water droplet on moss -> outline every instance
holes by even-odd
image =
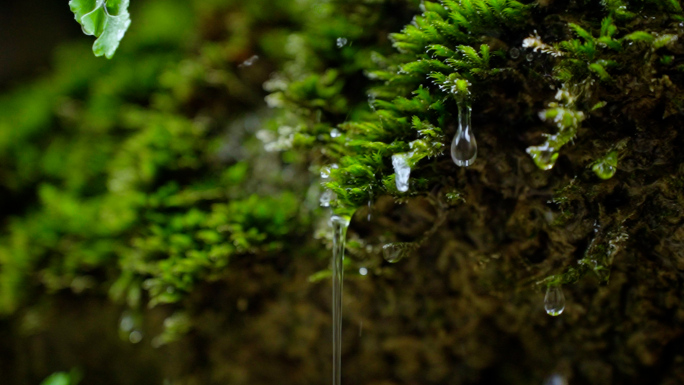
[[[552,169],[558,157],[556,150],[547,143],[543,144],[544,145],[528,147],[526,151],[532,158],[535,163],[539,168],[543,170],[547,170]]]
[[[347,39],[343,37],[339,37],[338,39],[337,37],[336,44],[338,48],[340,48],[344,47],[348,42],[348,39]]]
[[[321,207],[330,207],[330,202],[336,198],[336,197],[334,192],[330,190],[325,190],[321,195],[319,201]]]
[[[472,131],[471,122],[471,106],[463,106],[463,103],[458,103],[458,116],[459,126],[451,145],[451,153],[452,159],[456,165],[462,167],[471,165],[477,157],[477,144]]]
[[[547,313],[552,316],[556,316],[560,315],[564,311],[565,305],[565,298],[562,289],[563,288],[559,285],[548,286],[544,301],[544,307]]]
[[[406,246],[399,243],[390,243],[383,246],[383,256],[385,260],[391,263],[395,263],[399,261],[404,258],[407,254],[408,250]]]
[[[602,179],[606,180],[612,178],[616,172],[617,168],[617,151],[612,151],[601,159],[596,162],[592,167],[592,169],[597,176]]]
[[[413,152],[408,153],[404,153],[396,154],[392,155],[392,162],[395,173],[395,180],[396,186],[398,191],[403,192],[408,191],[409,187],[409,179],[411,171],[411,168],[409,164],[409,160],[413,154]]]

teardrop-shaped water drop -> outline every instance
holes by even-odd
[[[553,168],[558,157],[558,153],[555,148],[551,147],[548,143],[542,144],[544,145],[528,147],[526,151],[532,158],[534,162],[540,169],[544,170],[548,170]]]
[[[548,286],[544,301],[544,307],[547,313],[552,316],[556,316],[560,315],[564,311],[565,305],[565,298],[562,289],[563,288],[559,285]]]
[[[602,179],[606,180],[611,178],[615,175],[617,168],[617,151],[612,151],[597,162],[592,166],[592,169],[597,176]]]
[[[457,166],[466,167],[473,163],[477,156],[477,144],[472,131],[471,120],[471,106],[464,106],[464,103],[460,102],[458,104],[458,120],[459,124],[458,129],[452,141],[451,148],[451,155],[454,162]]]
[[[383,246],[383,256],[385,260],[391,263],[395,263],[407,256],[409,252],[409,248],[407,243],[390,243]]]

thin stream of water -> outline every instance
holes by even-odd
[[[332,310],[333,318],[333,385],[341,385],[341,355],[342,309],[343,271],[343,263],[346,237],[346,233],[349,223],[349,219],[341,216],[333,215],[331,219],[333,234],[332,278],[333,294]]]

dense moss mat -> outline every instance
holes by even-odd
[[[0,375],[12,384],[36,383],[51,373],[77,368],[85,383],[256,384],[302,384],[326,382],[331,371],[328,211],[318,207],[318,196],[330,189],[332,211],[352,217],[347,248],[343,344],[343,382],[370,384],[537,384],[560,375],[571,384],[675,384],[683,382],[682,293],[684,174],[681,131],[684,16],[679,1],[555,1],[471,0],[432,2],[378,0],[322,1],[146,1],[131,4],[133,24],[112,61],[94,59],[86,44],[61,47],[51,75],[0,97],[0,314]],[[458,124],[458,106],[470,106],[479,155],[471,167],[458,168],[447,151]],[[561,317],[544,314],[544,289],[561,284],[568,302]],[[412,169],[407,193],[398,191],[391,156],[404,154]],[[383,250],[397,263],[385,262]]]

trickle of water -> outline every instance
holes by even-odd
[[[346,237],[346,233],[349,223],[349,219],[338,215],[333,215],[330,220],[333,232],[332,280],[333,293],[332,298],[333,336],[333,385],[341,385],[341,342],[342,320],[342,300],[343,278],[343,265]]]
[[[539,146],[528,147],[526,151],[532,158],[535,163],[539,168],[543,170],[547,170],[552,169],[558,157],[558,152],[552,147],[547,143],[544,144]]]
[[[473,163],[477,156],[477,144],[472,131],[471,120],[471,109],[470,105],[464,106],[462,102],[458,102],[458,119],[459,125],[456,133],[452,141],[451,148],[451,153],[452,159],[457,166],[466,167]]]
[[[553,285],[548,287],[544,300],[544,307],[547,313],[552,316],[556,316],[560,315],[564,311],[565,305],[565,298],[562,289],[561,285]]]
[[[348,44],[348,39],[347,39],[343,37],[339,37],[338,39],[337,37],[336,44],[338,48],[341,48]]]
[[[408,153],[404,153],[396,154],[392,155],[392,162],[395,173],[395,180],[396,186],[398,191],[403,192],[408,191],[409,187],[409,180],[411,169],[409,164],[409,160],[413,154],[413,151]]]
[[[320,206],[323,207],[330,207],[330,204],[332,200],[336,197],[334,192],[330,190],[326,189],[321,195],[319,199]]]
[[[372,210],[373,194],[371,189],[369,196],[369,199],[367,205],[368,206],[367,221],[371,221],[372,214]]]
[[[617,168],[617,151],[611,151],[611,152],[592,166],[592,169],[599,178],[606,180],[612,178],[616,172]]]

